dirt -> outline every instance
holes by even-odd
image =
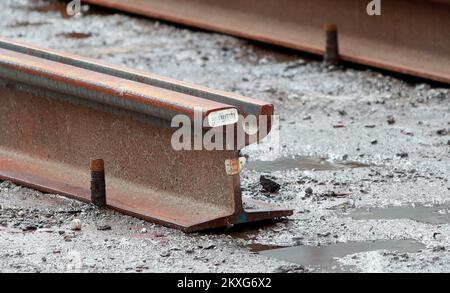
[[[194,30],[157,21],[84,6],[82,17],[70,17],[65,14],[65,3],[54,1],[8,0],[0,2],[0,28],[3,36],[159,74],[272,102],[280,119],[280,151],[276,157],[269,156],[262,146],[249,146],[243,153],[255,168],[245,168],[241,175],[244,197],[254,198],[294,209],[294,215],[282,221],[224,231],[187,234],[53,195],[44,194],[6,182],[0,183],[0,272],[297,272],[316,272],[339,271],[344,267],[359,272],[450,272],[450,224],[439,211],[448,210],[450,199],[450,93],[448,89],[424,83],[412,83],[370,70],[326,66],[316,60],[307,60],[291,52],[276,51],[234,37]],[[262,175],[281,185],[277,193],[265,193],[259,182]],[[412,206],[430,208],[425,220],[418,216]],[[73,219],[81,220],[81,231],[70,230]],[[281,247],[288,250],[280,256],[275,252]],[[325,158],[322,167],[310,167],[323,161],[316,158]],[[257,164],[278,159],[277,164]],[[320,257],[311,259],[311,251],[317,252]],[[391,209],[388,213],[378,212],[383,208]],[[376,210],[376,216],[365,215]]]

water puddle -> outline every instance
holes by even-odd
[[[406,240],[383,240],[359,242],[338,243],[325,246],[299,246],[271,249],[271,246],[265,246],[270,250],[264,250],[264,246],[254,246],[255,250],[251,250],[266,256],[294,263],[305,266],[311,266],[318,267],[326,271],[335,272],[347,272],[351,271],[351,267],[342,266],[337,262],[337,258],[342,258],[348,255],[364,252],[382,250],[395,251],[401,253],[415,253],[426,247],[422,244],[414,240],[404,239]]]
[[[369,167],[368,165],[357,162],[332,162],[325,158],[303,157],[297,157],[293,158],[280,158],[276,160],[272,161],[257,161],[249,162],[244,166],[249,170],[261,172],[269,172],[289,170],[293,169],[297,169],[300,171],[305,171],[309,170],[318,171],[330,171],[349,168],[360,168]]]
[[[448,205],[426,206],[417,204],[413,206],[403,206],[383,208],[362,208],[354,210],[349,214],[353,219],[358,220],[399,219],[409,219],[424,223],[435,224],[443,224],[450,223],[450,208]]]

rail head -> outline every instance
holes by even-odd
[[[5,79],[44,88],[56,92],[65,94],[85,100],[93,101],[100,104],[104,104],[166,120],[169,120],[177,114],[183,114],[193,118],[195,111],[200,111],[203,119],[213,113],[227,110],[237,115],[237,110],[232,106],[217,102],[207,100],[185,94],[173,92],[168,90],[136,82],[123,80],[119,78],[73,66],[67,65],[4,49],[0,49],[0,76]]]
[[[243,130],[245,137],[245,143],[238,148],[260,141],[271,131],[274,109],[272,104],[232,93],[223,92],[141,71],[129,69],[54,50],[42,48],[29,44],[0,37],[0,78],[29,85],[68,96],[73,100],[104,105],[126,112],[135,113],[167,126],[171,125],[170,121],[177,115],[185,115],[192,121],[191,125],[197,125],[195,119],[201,119],[201,126],[204,130],[213,128],[220,132],[228,132],[225,126],[234,125],[239,129]],[[248,127],[249,119],[252,126]]]
[[[235,93],[231,93],[205,87],[173,79],[144,71],[127,68],[79,56],[65,52],[39,47],[34,45],[16,41],[6,38],[0,36],[0,48],[63,64],[113,76],[126,80],[132,81],[196,97],[225,104],[236,108],[241,115],[246,116],[250,115],[257,116],[269,116],[274,114],[274,108],[272,104],[260,100],[247,97]]]

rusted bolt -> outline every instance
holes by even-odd
[[[339,63],[339,54],[338,33],[337,26],[333,24],[327,24],[326,26],[325,24],[326,38],[326,46],[324,59],[325,63],[329,64],[336,65]]]
[[[92,159],[90,163],[91,177],[91,202],[95,205],[101,207],[106,207],[106,191],[105,176],[104,161],[101,159]]]

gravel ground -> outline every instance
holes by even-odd
[[[0,272],[59,272],[63,271],[104,272],[322,272],[341,270],[363,272],[450,272],[450,220],[449,212],[450,190],[450,93],[448,89],[434,87],[427,84],[413,84],[369,70],[327,67],[319,62],[304,59],[291,53],[276,52],[233,37],[187,29],[156,21],[97,9],[84,5],[84,16],[73,18],[64,16],[65,4],[55,1],[7,0],[0,3],[0,26],[3,36],[110,62],[261,99],[273,103],[280,118],[280,152],[278,156],[284,163],[266,165],[268,171],[245,169],[241,175],[244,196],[278,204],[295,210],[293,217],[270,225],[236,229],[228,232],[186,234],[109,211],[102,210],[55,195],[44,194],[6,182],[0,183]],[[356,243],[369,243],[366,250],[341,254],[330,246],[328,263],[337,262],[334,266],[292,260],[296,250],[286,253],[284,261],[256,252],[262,249],[295,246],[299,250],[312,247],[323,248],[336,243]],[[353,212],[367,208],[404,207],[413,216],[419,206],[440,206],[437,212],[415,217],[406,215],[372,218],[351,217]],[[370,240],[407,240],[418,245],[417,249],[401,248],[370,249]],[[251,146],[243,152],[251,162],[269,159],[261,146]],[[281,184],[280,191],[272,194],[263,191],[259,183],[262,174]],[[73,219],[81,220],[81,231],[72,231]],[[278,168],[289,163],[298,165],[298,169]],[[439,216],[442,221],[429,220]]]

